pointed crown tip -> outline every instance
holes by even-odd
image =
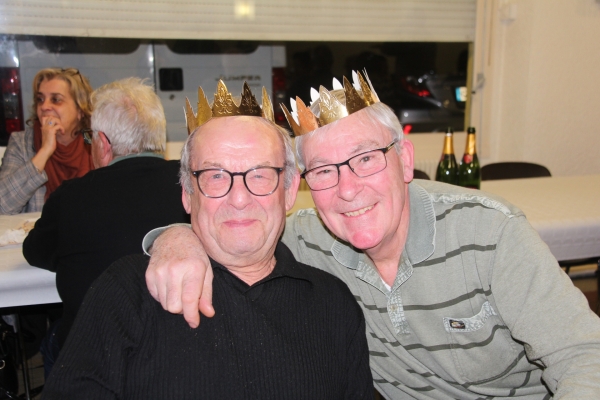
[[[311,111],[312,106],[308,108],[299,97],[296,98],[297,122],[292,114],[284,107],[284,113],[293,132],[294,136],[300,136],[359,111],[380,101],[371,83],[365,69],[362,72],[358,71],[352,71],[353,84],[344,76],[341,83],[335,77],[332,90],[328,90],[324,86],[320,86],[318,90],[311,88],[311,95],[313,104],[318,100],[318,116]]]
[[[229,116],[251,116],[262,117],[274,123],[273,106],[264,87],[262,89],[262,108],[258,103],[247,82],[243,82],[242,94],[239,103],[235,100],[234,96],[230,93],[222,79],[218,80],[212,106],[209,104],[202,87],[198,86],[198,99],[197,114],[194,113],[190,101],[186,97],[186,103],[184,108],[188,133],[191,134],[195,129],[209,121],[211,118]]]

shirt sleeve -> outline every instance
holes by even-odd
[[[23,243],[23,254],[28,263],[33,266],[56,272],[56,266],[58,259],[59,237],[60,210],[62,187],[59,187],[49,198],[43,207],[41,216],[36,222],[33,229],[29,232]]]
[[[562,270],[546,245],[524,216],[509,219],[501,234],[497,246],[497,254],[493,262],[491,285],[500,314],[516,340],[524,343],[525,350],[529,360],[542,365],[544,369],[542,377],[554,395],[554,399],[600,399],[600,320],[590,309],[587,299]]]
[[[188,226],[191,230],[191,224],[180,223],[176,223],[170,225],[156,228],[148,232],[144,237],[142,241],[142,249],[144,254],[150,256],[151,254],[149,253],[153,245],[155,240],[166,230],[171,227],[178,226]]]
[[[17,214],[22,212],[22,211],[38,189],[47,182],[47,176],[45,172],[39,173],[30,158],[31,156],[26,148],[26,140],[16,134],[12,134],[10,139],[2,161],[0,169],[0,214]]]

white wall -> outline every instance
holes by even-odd
[[[536,162],[546,165],[555,176],[600,173],[600,2],[594,0],[478,0],[478,30],[474,63],[474,81],[482,71],[485,76],[484,88],[473,96],[474,103],[472,120],[481,133],[483,162],[518,160]]]

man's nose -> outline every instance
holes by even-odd
[[[245,184],[242,176],[233,176],[233,183],[230,191],[228,194],[228,203],[238,209],[242,209],[248,205],[252,200],[253,195],[250,193]]]
[[[363,178],[360,178],[352,171],[348,165],[344,165],[339,167],[339,181],[337,186],[338,196],[342,199],[346,201],[352,201],[356,196],[362,190],[363,186],[360,180]]]

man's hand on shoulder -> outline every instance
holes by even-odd
[[[213,317],[215,312],[212,306],[212,286],[213,274],[209,259],[196,235],[189,227],[181,226],[175,226],[168,229],[157,238],[152,247],[151,258],[146,274],[146,282],[150,293],[162,306],[166,310],[172,313],[183,313],[185,319],[192,328],[198,327],[200,321],[199,309],[204,316]]]

